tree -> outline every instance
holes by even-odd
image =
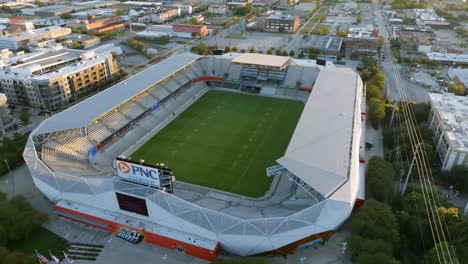
[[[385,38],[383,36],[379,36],[379,41],[380,45],[383,45],[385,42]]]
[[[320,55],[321,52],[320,49],[316,48],[310,48],[308,52],[309,52],[309,56],[308,54],[309,59],[317,59],[318,55]]]
[[[4,261],[4,260],[9,253],[10,253],[8,249],[2,246],[0,246],[0,263],[7,263],[5,262]]]
[[[249,49],[249,53],[255,53],[255,49],[256,48],[252,47]]]
[[[288,56],[288,52],[285,50],[283,50],[281,54],[281,56]]]
[[[246,50],[245,49],[241,49],[240,52],[242,53],[246,53]]]
[[[231,50],[234,52],[237,52],[238,50],[238,48],[237,47],[233,47]]]
[[[347,37],[347,32],[341,31],[337,33],[337,36],[342,37]]]
[[[455,83],[450,83],[448,86],[448,91],[457,95],[462,96],[465,94],[465,90],[463,86]]]
[[[23,110],[25,111],[22,111],[19,117],[23,124],[26,125],[30,123],[30,118],[27,110]]]
[[[292,49],[289,53],[290,58],[291,57],[294,57],[295,55],[295,53]]]
[[[275,52],[275,55],[280,56],[282,55],[282,51],[279,49],[278,48]]]
[[[427,263],[429,264],[450,263],[458,264],[459,263],[457,259],[455,259],[455,253],[454,255],[455,250],[453,246],[449,243],[447,242],[438,242],[433,248],[429,250],[427,257]]]
[[[379,122],[385,118],[385,105],[384,101],[377,98],[373,98],[369,100],[367,113],[368,115],[368,119],[374,128],[378,128],[379,124]]]
[[[372,78],[370,79],[370,83],[375,84],[379,89],[383,89],[385,85],[385,76],[379,71],[376,72],[378,73],[373,74]]]
[[[391,199],[394,192],[393,184],[394,180],[395,173],[392,164],[381,158],[374,155],[368,162],[367,175],[368,188],[367,188],[369,195],[378,201],[386,203],[389,203]]]
[[[207,19],[211,19],[209,18],[213,17],[214,14],[213,13],[209,11],[205,11],[203,14],[203,17]]]
[[[187,23],[190,25],[198,25],[200,24],[198,20],[195,18],[190,18]]]
[[[301,51],[298,56],[299,59],[303,59],[305,56],[305,54]]]
[[[67,13],[66,14],[62,14],[61,17],[63,19],[71,19],[72,18],[71,14]]]
[[[360,14],[359,14],[356,19],[356,21],[359,25],[362,21],[363,16]]]
[[[46,4],[39,0],[34,0],[34,2],[37,6],[41,7],[46,5]]]
[[[388,205],[377,201],[371,198],[366,201],[366,202],[351,219],[349,223],[349,228],[351,232],[350,241],[349,245],[354,259],[364,252],[371,253],[381,252],[388,256],[393,256],[389,253],[395,254],[399,250],[400,238],[399,227],[396,215],[392,212],[392,208]]]
[[[145,47],[146,49],[146,44],[142,41],[134,39],[133,39],[128,42],[128,46],[130,46],[130,47],[135,49],[139,51],[144,51]]]
[[[247,16],[245,15],[249,14],[254,11],[254,7],[253,6],[249,4],[249,5],[237,7],[233,9],[233,14],[236,16]]]
[[[26,254],[16,251],[13,252],[6,256],[3,263],[20,264],[30,264],[37,263],[37,262],[33,257],[25,255]]]
[[[224,53],[229,53],[231,50],[232,49],[228,46],[226,46],[224,50]]]
[[[125,11],[125,9],[124,8],[120,8],[116,10],[115,13],[115,14],[119,16],[124,15]]]
[[[369,100],[373,98],[377,98],[381,100],[382,100],[384,99],[384,95],[382,94],[381,89],[374,84],[368,84],[366,88],[366,96],[367,100]]]
[[[355,259],[354,263],[359,264],[379,263],[380,264],[399,264],[400,262],[396,260],[393,256],[389,256],[384,254],[381,252],[370,253],[364,252],[364,253],[360,255]]]
[[[192,48],[192,52],[197,54],[200,55],[206,55],[208,52],[208,47],[204,44],[200,44]]]

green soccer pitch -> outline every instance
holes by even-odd
[[[304,106],[303,102],[218,91],[209,91],[139,149],[130,156],[134,160],[144,159],[148,164],[162,163],[171,168],[177,180],[250,197],[259,197],[265,194],[272,182],[272,178],[266,176],[265,168],[275,164],[275,160],[283,156]]]

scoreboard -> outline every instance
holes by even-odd
[[[155,165],[151,165],[143,163],[139,163],[126,159],[120,158],[116,158],[115,162],[115,166],[117,170],[118,176],[123,180],[143,185],[157,188],[164,189],[168,192],[172,193],[172,179],[173,175],[171,170],[165,166]]]

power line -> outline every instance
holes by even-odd
[[[392,60],[391,63],[395,77],[395,85],[398,91],[400,97],[403,115],[405,119],[405,123],[409,137],[412,150],[415,158],[416,168],[420,179],[420,183],[425,204],[432,235],[435,246],[437,242],[448,241],[452,242],[448,231],[448,227],[443,216],[441,217],[437,210],[439,203],[440,205],[439,197],[434,193],[433,180],[431,169],[423,140],[422,139],[421,133],[416,125],[416,121],[414,113],[409,106],[407,93],[403,86],[400,74]],[[447,259],[445,256],[447,255],[449,263],[454,263],[452,259],[452,254],[448,244],[445,242],[446,252],[442,249],[435,247],[439,263],[447,263]],[[392,52],[387,45],[386,48],[389,55],[394,59]],[[420,144],[420,149],[418,152],[418,147]],[[447,239],[445,233],[447,230]],[[456,256],[454,251],[453,255]]]

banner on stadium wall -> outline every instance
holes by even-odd
[[[156,187],[161,187],[160,180],[160,173],[158,169],[142,165],[128,161],[117,160],[115,165],[118,173],[118,176],[126,180],[141,184]]]
[[[98,147],[94,146],[89,153],[89,160],[92,160],[97,153],[97,148]]]

